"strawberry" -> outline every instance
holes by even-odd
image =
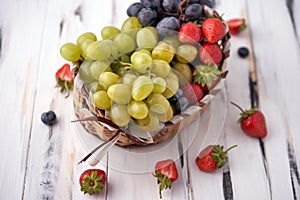
[[[181,43],[188,44],[197,44],[201,41],[202,37],[201,28],[200,30],[199,26],[194,23],[190,22],[183,24],[180,28],[178,35],[178,39]]]
[[[201,45],[199,49],[199,57],[201,61],[207,65],[210,64],[215,64],[219,65],[221,62],[223,58],[223,56],[222,52],[220,48],[217,44],[216,44],[205,43]]]
[[[241,18],[236,18],[228,20],[227,19],[227,23],[229,30],[230,34],[232,35],[236,35],[238,34],[245,29],[246,29],[247,26],[245,22],[245,19]]]
[[[252,108],[248,110],[243,110],[240,106],[233,102],[230,103],[234,105],[241,111],[240,115],[240,119],[239,117],[238,123],[240,123],[241,128],[243,132],[250,136],[256,137],[258,138],[262,138],[266,136],[267,136],[267,128],[265,118],[262,112],[256,109],[257,108]]]
[[[217,145],[209,145],[200,152],[195,161],[196,161],[196,164],[201,171],[208,172],[215,170],[222,167],[227,159],[227,152],[233,148],[235,148],[237,145],[232,146],[225,151],[223,151],[223,146]]]
[[[226,32],[225,27],[223,23],[220,19],[216,18],[209,18],[205,20],[202,25],[202,31],[203,35],[208,43],[215,43],[222,39],[225,35]]]
[[[188,100],[191,105],[196,103],[201,100],[204,96],[204,94],[202,90],[200,85],[195,83],[188,83],[181,87],[183,94]]]
[[[162,193],[161,193],[163,189],[171,189],[172,183],[173,182],[178,179],[178,174],[175,162],[173,160],[169,159],[165,160],[163,160],[156,163],[155,168],[155,173],[154,175],[157,179],[159,186],[159,193],[161,199],[162,197]]]
[[[207,92],[214,87],[217,83],[219,79],[222,72],[223,71],[219,70],[217,65],[216,64],[211,66],[209,65],[199,65],[195,66],[193,74],[193,82],[196,83],[200,84],[201,87],[203,92]]]
[[[55,75],[57,83],[57,87],[61,87],[61,90],[59,91],[63,92],[65,89],[67,92],[67,96],[65,97],[68,97],[70,93],[70,89],[71,91],[73,88],[74,77],[73,76],[70,70],[70,65],[66,63],[59,69],[58,70]]]
[[[87,193],[91,195],[94,194],[99,194],[102,190],[104,187],[106,180],[106,175],[104,171],[100,169],[88,169],[82,173],[79,179],[80,184],[81,188],[81,191],[83,191],[85,195]]]

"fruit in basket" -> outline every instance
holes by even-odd
[[[165,189],[171,189],[172,185],[172,181],[173,182],[178,179],[178,174],[175,162],[173,160],[169,159],[165,160],[163,160],[156,163],[155,168],[155,174],[152,174],[157,178],[157,182],[159,185],[159,193],[161,199],[162,197],[162,191]]]
[[[105,185],[106,181],[106,175],[104,171],[100,169],[86,169],[80,176],[79,181],[81,189],[81,191],[85,194],[87,193],[91,195],[96,194],[100,194],[103,189]]]
[[[73,58],[72,61],[78,69],[78,78],[83,81],[78,90],[80,97],[85,99],[80,105],[86,103],[88,109],[97,119],[91,117],[85,120],[96,120],[103,122],[102,115],[107,121],[98,125],[106,128],[113,124],[118,126],[124,132],[133,130],[131,126],[139,127],[143,131],[159,133],[159,128],[172,124],[171,119],[182,112],[189,106],[197,104],[208,92],[205,87],[210,89],[220,78],[220,74],[206,70],[195,73],[197,66],[202,65],[212,69],[218,68],[221,73],[223,61],[226,57],[226,47],[225,26],[221,18],[214,12],[208,11],[206,6],[199,5],[200,1],[143,0],[129,6],[127,10],[128,18],[123,21],[122,27],[106,26],[101,31],[101,37],[97,38],[95,34],[89,32],[81,34],[78,38],[76,44],[79,49],[80,57]],[[92,132],[96,127],[92,127],[88,130]],[[89,126],[96,126],[96,123],[90,123]],[[100,138],[107,140],[110,136]],[[121,137],[128,137],[127,133]],[[135,142],[130,138],[128,142]],[[78,116],[84,117],[78,112]]]
[[[230,34],[233,35],[237,35],[247,27],[246,23],[244,18],[235,18],[227,20],[227,22]]]
[[[242,109],[240,106],[233,102],[230,103],[232,104],[238,108],[241,111],[239,121],[238,119],[238,123],[240,123],[241,128],[243,132],[250,136],[260,138],[266,137],[268,133],[265,119],[264,114],[260,111],[255,108],[250,108],[252,109],[246,110]]]
[[[225,26],[221,20],[217,18],[207,18],[202,24],[202,32],[207,42],[212,44],[217,42],[222,39],[225,35],[226,32],[225,27]]]
[[[195,66],[193,74],[194,77],[193,82],[196,83],[200,84],[201,87],[204,92],[207,92],[216,85],[217,82],[220,78],[220,74],[221,76],[222,72],[215,63],[214,65],[199,65]]]
[[[223,148],[225,147],[218,145],[210,145],[206,147],[205,147],[196,158],[195,163],[196,161],[196,164],[200,170],[206,172],[210,172],[222,167],[226,163],[224,162],[228,159],[227,156],[228,151],[229,151],[237,146],[237,145],[232,146],[226,150],[224,152]]]

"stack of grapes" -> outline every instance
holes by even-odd
[[[113,137],[114,133],[110,126],[117,125],[123,132],[117,144],[124,146],[133,144],[142,145],[148,144],[131,130],[138,130],[149,133],[153,140],[149,143],[155,143],[163,141],[175,134],[178,130],[178,124],[174,124],[172,120],[175,115],[179,115],[189,106],[199,106],[199,101],[209,92],[207,87],[221,78],[222,70],[222,64],[225,58],[226,43],[228,39],[225,33],[225,27],[223,23],[224,31],[223,36],[211,45],[217,45],[221,58],[217,63],[213,52],[205,51],[206,60],[201,59],[204,54],[201,45],[208,43],[207,38],[201,37],[195,40],[194,36],[188,35],[189,29],[182,31],[183,27],[193,20],[197,20],[193,24],[199,29],[199,33],[192,31],[192,34],[202,34],[200,27],[203,22],[217,14],[204,6],[200,6],[196,19],[187,18],[182,14],[176,18],[176,14],[164,12],[160,7],[155,7],[157,15],[151,24],[145,24],[140,14],[144,9],[153,11],[153,3],[158,2],[160,6],[163,2],[159,1],[141,1],[145,3],[132,4],[127,11],[129,18],[125,20],[121,28],[106,26],[101,31],[101,40],[92,32],[83,33],[79,36],[76,43],[67,43],[62,46],[60,51],[63,58],[73,63],[79,71],[74,82],[83,84],[77,84],[74,94],[75,111],[79,119],[87,117],[82,111],[84,107],[93,115],[110,119],[106,121],[81,120],[83,125],[87,131],[98,136],[105,141]],[[192,4],[184,0],[177,3],[175,12],[187,11]],[[198,118],[199,113],[192,113],[189,118]],[[136,6],[142,4],[140,11]],[[174,28],[173,19],[178,27]],[[215,19],[221,20],[216,15]],[[164,26],[160,25],[163,21]]]

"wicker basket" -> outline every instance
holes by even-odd
[[[212,99],[211,96],[216,94],[207,94],[202,100],[195,105],[187,108],[186,110],[179,114],[174,116],[170,121],[163,124],[162,123],[160,127],[155,133],[151,133],[152,141],[145,140],[141,138],[136,137],[130,134],[125,131],[121,131],[121,135],[118,140],[116,144],[120,146],[138,145],[141,146],[159,143],[167,140],[173,136],[182,129],[186,127],[200,116],[208,107]],[[105,112],[95,107],[92,102],[90,98],[90,92],[82,81],[77,76],[75,79],[75,88],[73,94],[73,98],[74,108],[76,116],[81,124],[87,132],[94,135],[98,137],[102,140],[107,141],[111,139],[116,134],[117,130],[114,128],[114,124],[110,121],[105,123],[95,120],[81,120],[92,116],[96,117],[98,116],[105,117]],[[222,78],[225,78],[227,73],[224,68],[224,63],[225,59],[229,57],[229,42],[230,35],[227,33],[221,42],[221,48],[223,52],[223,59],[220,65],[224,73],[223,74]],[[214,11],[205,9],[212,15],[219,15]]]

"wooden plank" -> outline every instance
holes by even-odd
[[[286,187],[282,188],[277,181],[278,176],[271,176],[272,194],[275,200],[283,197],[288,198],[295,198],[299,197],[300,185],[298,171],[299,162],[296,164],[296,155],[299,155],[299,145],[296,141],[300,139],[297,133],[299,129],[299,125],[294,118],[296,117],[295,108],[298,108],[299,95],[294,92],[296,89],[296,84],[300,71],[298,67],[300,62],[299,53],[300,55],[299,42],[295,29],[296,24],[289,17],[290,13],[286,5],[286,1],[280,1],[273,5],[270,12],[263,11],[260,7],[253,7],[253,4],[249,4],[249,14],[255,10],[260,9],[259,16],[249,15],[253,27],[258,27],[261,23],[257,18],[262,18],[268,25],[264,27],[264,33],[258,31],[253,33],[253,39],[255,51],[257,55],[257,64],[259,72],[259,79],[262,83],[259,88],[264,96],[261,101],[262,107],[267,113],[272,107],[272,113],[277,111],[277,118],[278,122],[270,125],[270,129],[277,130],[276,139],[272,136],[273,132],[270,131],[270,138],[265,140],[266,156],[268,159],[270,173],[279,173],[283,176],[280,180]],[[274,23],[268,23],[278,16],[282,16]],[[281,28],[284,32],[278,31],[278,26],[275,24],[282,24]],[[289,41],[283,41],[280,39],[290,37]],[[274,120],[274,115],[270,114],[270,121]],[[271,2],[264,2],[266,7]],[[288,70],[284,70],[284,66],[288,66]],[[281,148],[279,153],[275,147]],[[290,168],[290,176],[287,174]],[[273,158],[276,154],[277,159]],[[280,88],[280,94],[277,92]],[[283,123],[278,123],[283,120]]]

